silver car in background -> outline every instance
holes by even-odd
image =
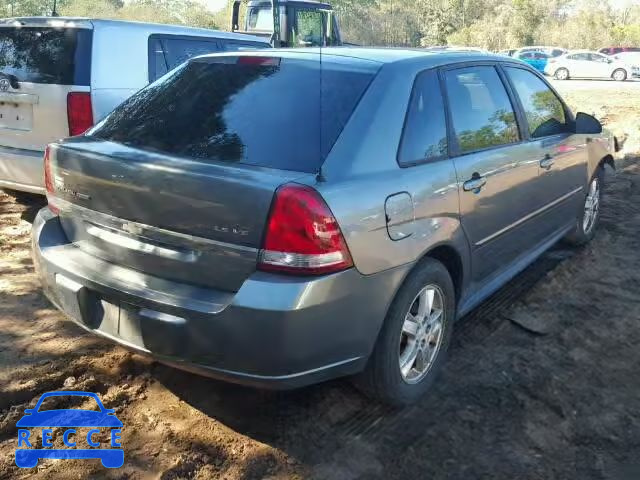
[[[599,217],[605,163],[613,163],[614,140],[595,118],[580,112],[575,117],[544,77],[519,60],[483,53],[339,47],[319,49],[299,49],[219,54],[196,57],[126,101],[86,134],[50,145],[44,158],[49,206],[39,212],[33,224],[34,262],[48,297],[79,326],[173,365],[230,381],[276,388],[292,388],[359,372],[361,386],[374,397],[398,405],[417,401],[441,370],[456,318],[466,314],[561,238],[582,245],[594,236]]]
[[[135,92],[193,56],[213,52],[271,47],[266,40],[256,37],[188,27],[120,21],[57,17],[25,17],[0,20],[0,187],[36,193],[44,193],[43,155],[46,144],[65,137],[81,134]]]
[[[544,73],[559,80],[566,80],[572,78],[605,79],[612,79],[618,81],[622,81],[630,79],[638,74],[637,68],[621,60],[597,52],[585,50],[577,50],[556,58],[549,59],[545,68]]]

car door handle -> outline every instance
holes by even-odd
[[[472,177],[472,178],[464,182],[463,187],[464,191],[472,191],[477,194],[487,182],[486,178],[483,177],[476,173]]]
[[[550,156],[552,155],[547,154],[540,162],[540,167],[546,170],[548,170],[552,167],[554,163],[554,159]]]

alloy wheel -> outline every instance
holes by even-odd
[[[415,297],[405,317],[400,338],[399,353],[399,366],[402,377],[405,382],[411,384],[419,383],[429,372],[437,356],[443,341],[444,327],[444,294],[438,285],[426,285]]]
[[[589,187],[585,202],[583,220],[583,230],[586,235],[590,234],[595,225],[599,213],[600,195],[600,183],[598,177],[595,177],[590,184]]]

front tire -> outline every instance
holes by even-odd
[[[444,265],[435,259],[427,258],[412,272],[398,292],[389,310],[375,347],[365,370],[360,376],[360,385],[368,395],[379,401],[396,406],[405,406],[417,402],[432,385],[443,364],[450,341],[452,326],[455,316],[455,291],[451,277]]]
[[[569,244],[576,246],[580,246],[584,245],[593,239],[600,219],[600,208],[602,197],[602,189],[604,185],[604,169],[600,165],[588,185],[583,205],[577,217],[574,229],[565,239]]]
[[[560,68],[558,69],[557,69],[554,75],[554,78],[558,80],[566,80],[570,79],[569,72],[566,68]]]
[[[612,78],[617,81],[625,81],[627,78],[627,72],[623,69],[616,69],[612,74]]]

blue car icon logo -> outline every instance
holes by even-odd
[[[17,422],[18,432],[18,447],[15,452],[15,462],[18,467],[25,468],[35,467],[40,459],[100,459],[104,467],[111,468],[120,468],[124,462],[124,452],[119,443],[122,423],[116,416],[113,409],[106,409],[99,398],[95,393],[78,391],[58,391],[43,394],[33,409],[25,409],[25,415]],[[51,440],[52,427],[60,427],[64,429],[63,437],[64,445],[68,447],[75,447],[76,443],[75,439],[76,428],[96,427],[110,429],[110,448],[74,448],[54,449]],[[80,396],[93,398],[98,406],[99,410],[69,409],[57,409],[40,411],[41,405],[46,398],[56,396]],[[42,429],[42,448],[34,448],[30,439],[32,432],[29,428]],[[94,435],[100,434],[100,429],[90,429],[86,436],[86,441],[89,447],[101,447],[102,445],[94,439]]]

